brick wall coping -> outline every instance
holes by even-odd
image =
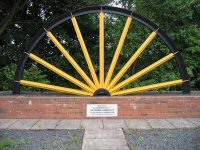
[[[80,96],[68,95],[60,93],[48,92],[23,92],[22,94],[18,95],[14,95],[10,92],[0,91],[0,97],[32,97],[52,97],[60,98],[58,97],[73,98],[81,98],[79,97],[86,98],[94,98],[94,97],[86,96]],[[123,98],[138,97],[144,97],[155,96],[155,97],[159,96],[159,97],[161,96],[178,97],[176,96],[181,97],[179,96],[186,97],[190,96],[195,97],[200,97],[200,91],[191,91],[191,93],[189,94],[182,94],[182,92],[180,91],[174,91],[168,92],[164,91],[162,92],[151,91],[147,92],[138,94],[122,96],[117,96],[109,97],[110,98]],[[103,96],[105,97],[95,97],[96,98],[103,98],[107,97],[108,98],[107,96]]]

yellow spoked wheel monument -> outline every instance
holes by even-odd
[[[182,85],[183,93],[188,93],[190,92],[188,75],[185,66],[184,62],[180,54],[176,49],[174,45],[168,36],[156,25],[150,21],[143,17],[135,13],[122,9],[113,7],[103,6],[97,6],[93,7],[90,7],[70,12],[65,15],[49,25],[46,26],[37,33],[33,38],[29,45],[26,47],[24,56],[22,58],[20,63],[19,63],[14,84],[13,91],[14,94],[20,94],[20,85],[34,87],[70,94],[86,96],[110,96],[127,95],[170,86],[178,85]],[[93,13],[99,14],[99,73],[95,72],[95,69],[92,60],[91,56],[89,55],[87,47],[85,43],[83,34],[81,32],[77,19],[77,17],[87,14],[91,14]],[[61,43],[51,31],[55,27],[62,23],[64,23],[68,20],[71,20],[83,53],[86,63],[90,73],[89,75],[85,72],[77,62],[76,59],[71,56],[68,50]],[[54,85],[40,83],[38,82],[23,80],[22,76],[25,64],[28,59],[31,59],[47,68],[48,69],[79,87],[78,89],[71,88]],[[108,13],[119,15],[126,17],[126,22],[111,62],[108,68],[107,74],[105,74],[105,27],[105,14]],[[134,20],[146,26],[153,32],[149,35],[132,55],[122,68],[114,76],[114,72],[127,35],[129,31],[130,26]],[[33,50],[40,40],[46,35],[49,37],[50,41],[54,43],[58,50],[74,68],[84,81],[76,78],[71,74],[62,70],[45,60],[34,54]],[[171,59],[175,59],[181,76],[179,80],[170,81],[159,83],[138,87],[124,89],[124,87],[135,81],[141,77],[146,74],[165,63]],[[164,42],[170,50],[171,52],[164,57],[160,59],[155,62],[123,80],[121,80],[127,71],[135,62],[141,55],[145,50],[148,45],[154,40],[156,36],[159,36]]]

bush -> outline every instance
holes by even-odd
[[[1,84],[0,86],[0,90],[2,90],[7,91],[12,90],[12,86],[14,81],[15,74],[17,67],[16,63],[11,65],[7,66],[1,69],[0,80]],[[40,68],[33,64],[30,68],[26,69],[24,69],[23,75],[22,79],[31,81],[43,83],[48,84],[51,82],[47,79],[47,76],[43,74],[43,73],[40,69]],[[41,89],[31,87],[27,87],[23,86],[22,89],[22,91],[41,91]]]

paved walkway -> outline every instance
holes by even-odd
[[[83,120],[77,119],[60,119],[62,120],[56,119],[0,119],[0,128],[5,129],[30,129],[34,130],[53,129],[85,129],[85,131],[82,148],[84,150],[92,150],[96,149],[100,150],[113,149],[127,150],[129,149],[124,136],[122,128],[141,129],[155,129],[162,128],[160,129],[166,128],[170,129],[179,128],[191,128],[200,127],[200,118],[187,118],[183,119],[145,119],[147,120],[141,119],[81,119]]]

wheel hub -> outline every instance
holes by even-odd
[[[111,96],[110,92],[106,89],[104,88],[99,88],[101,89],[97,89],[94,93],[93,96]]]

